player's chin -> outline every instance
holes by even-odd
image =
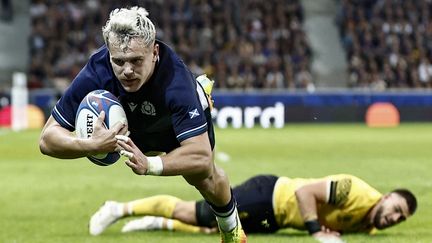
[[[125,90],[125,91],[130,92],[135,92],[139,90],[143,84],[143,83],[145,83],[138,79],[135,79],[131,80],[122,80],[120,81],[122,86]]]
[[[138,91],[138,90],[140,86],[136,84],[127,82],[121,82],[122,86],[125,90],[127,92],[134,92]]]

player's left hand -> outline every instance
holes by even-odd
[[[125,164],[132,169],[133,172],[139,175],[145,175],[148,169],[148,163],[147,158],[128,136],[117,135],[116,137],[118,141],[117,141],[120,146],[122,149],[120,150],[120,154],[125,156],[129,158],[125,162]]]
[[[343,241],[339,236],[332,234],[324,233],[322,234],[312,236],[316,239],[314,240],[316,240],[321,243],[345,243],[344,239]]]
[[[317,232],[312,235],[318,242],[323,243],[345,243],[345,241],[340,238],[340,233],[336,231],[334,231],[324,226],[321,226],[321,231]]]

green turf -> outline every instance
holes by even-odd
[[[381,232],[374,236],[356,235],[347,235],[343,238],[349,242],[432,242],[432,234],[429,229],[432,224],[431,194],[432,184],[431,176],[432,172],[432,124],[413,124],[403,125],[397,128],[373,129],[358,124],[350,125],[289,125],[282,129],[235,129],[217,130],[217,151],[227,153],[231,159],[226,162],[220,161],[216,162],[226,170],[233,184],[238,183],[250,176],[260,173],[271,173],[293,177],[317,177],[337,173],[350,173],[361,177],[382,192],[398,187],[411,188],[418,197],[419,205],[417,214],[399,226]],[[119,230],[125,221],[120,221],[98,237],[89,236],[87,232],[87,222],[92,213],[107,199],[113,199],[125,201],[161,193],[167,193],[187,199],[200,199],[199,194],[179,177],[166,177],[136,176],[121,162],[109,167],[98,167],[85,159],[73,160],[58,160],[41,155],[38,148],[39,131],[17,133],[6,130],[0,130],[0,190],[0,242],[12,243],[105,242],[220,242],[217,235],[206,236],[180,233],[160,232],[121,234]],[[315,242],[303,232],[287,230],[274,235],[249,235],[249,242]]]

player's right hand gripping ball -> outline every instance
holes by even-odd
[[[86,96],[82,101],[79,106],[76,116],[75,124],[76,134],[79,138],[90,138],[92,135],[96,121],[102,110],[105,112],[105,117],[103,125],[108,129],[118,122],[125,122],[127,125],[127,118],[124,110],[118,99],[111,93],[105,90],[95,90],[86,95]],[[120,154],[117,152],[111,152],[111,153],[88,156],[88,159],[94,163],[101,166],[105,166],[113,164],[120,158]]]

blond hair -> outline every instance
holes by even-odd
[[[105,43],[109,48],[109,40],[110,34],[114,34],[118,40],[121,49],[127,49],[131,39],[134,38],[141,38],[145,47],[149,47],[155,42],[156,34],[155,26],[147,16],[149,15],[148,11],[144,8],[136,6],[128,8],[118,8],[112,11],[104,27],[102,27],[102,32]]]

